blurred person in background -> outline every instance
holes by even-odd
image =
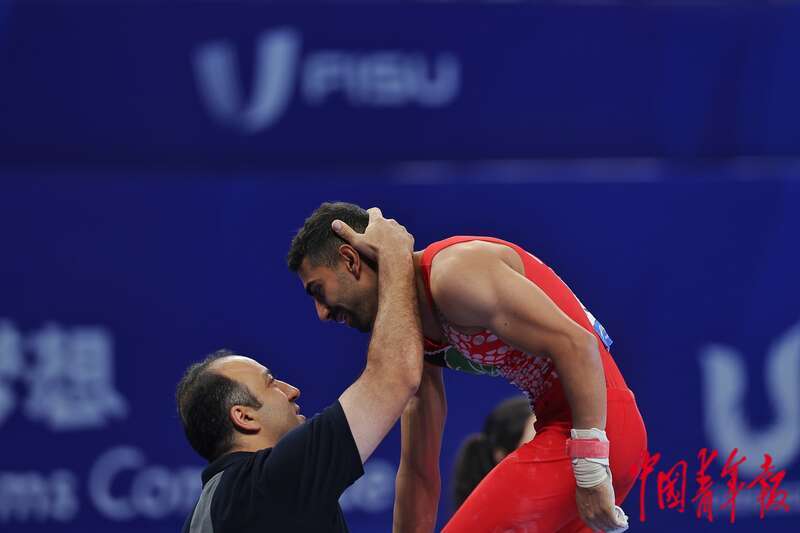
[[[463,441],[457,453],[453,473],[453,485],[452,498],[454,511],[458,509],[475,488],[490,471],[510,453],[532,439],[535,433],[534,427],[535,417],[531,410],[527,397],[517,396],[506,400],[497,405],[487,417],[481,432],[470,435]]]
[[[311,533],[348,531],[338,501],[343,491],[364,473],[362,466],[400,416],[407,402],[419,386],[422,369],[422,346],[412,258],[413,238],[397,223],[384,220],[377,209],[370,214],[370,227],[355,246],[374,256],[382,271],[374,329],[363,374],[330,406],[307,422],[299,412],[299,389],[275,378],[270,370],[254,360],[222,350],[189,368],[177,387],[178,412],[190,445],[211,464],[202,473],[202,494],[183,527],[183,533],[307,532]]]
[[[503,531],[535,527],[540,531],[570,532],[627,528],[627,518],[619,505],[634,486],[647,445],[646,431],[633,395],[610,354],[611,337],[559,277],[539,259],[513,243],[490,237],[464,236],[441,240],[414,254],[416,282],[423,331],[426,366],[419,389],[403,412],[401,456],[397,477],[394,522],[396,531],[431,531],[435,524],[440,491],[439,456],[447,407],[440,367],[504,377],[522,390],[529,399],[537,417],[535,438],[502,460],[476,488],[444,528],[443,532]],[[297,272],[322,321],[335,321],[368,333],[374,327],[377,308],[377,287],[380,276],[373,257],[353,247],[368,224],[367,212],[355,205],[340,202],[323,204],[308,217],[293,239],[286,259],[290,270]]]

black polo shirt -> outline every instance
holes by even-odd
[[[209,465],[202,474],[203,491],[199,500],[183,527],[182,533],[191,533],[342,532],[348,531],[338,500],[344,490],[363,474],[363,468],[357,448],[341,405],[337,402],[288,433],[274,447],[255,452],[236,452],[225,455]]]

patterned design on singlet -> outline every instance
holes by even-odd
[[[486,364],[477,363],[465,357],[461,352],[449,345],[442,347],[437,347],[433,345],[430,350],[426,349],[424,353],[426,361],[437,366],[472,374],[480,375],[499,376],[500,372],[496,367]]]
[[[444,316],[438,313],[441,326],[443,332],[451,344],[455,348],[469,361],[482,367],[489,367],[495,371],[490,375],[501,375],[523,391],[533,405],[542,394],[551,387],[557,377],[552,360],[546,356],[529,354],[510,346],[488,330],[474,334],[466,334],[458,331],[448,323]]]

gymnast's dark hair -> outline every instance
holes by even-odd
[[[209,365],[218,359],[236,354],[227,350],[218,350],[201,361],[192,365],[188,368],[177,386],[176,397],[178,412],[187,438],[193,449],[207,461],[211,462],[228,452],[233,446],[237,430],[230,418],[229,411],[235,405],[242,405],[259,409],[262,405],[245,385],[208,369]]]
[[[532,414],[527,398],[521,396],[508,399],[499,404],[485,420],[483,431],[469,436],[462,443],[456,457],[453,479],[453,506],[456,511],[480,482],[497,464],[494,450],[499,449],[506,455],[516,449],[523,435],[527,421]]]
[[[369,219],[368,212],[357,205],[343,202],[327,202],[320,205],[305,221],[303,227],[298,230],[291,243],[290,249],[287,255],[287,264],[290,271],[297,272],[304,258],[308,257],[313,266],[321,265],[334,266],[337,262],[339,246],[346,242],[333,232],[330,224],[337,219],[341,220],[350,226],[356,232],[363,233],[368,225]]]

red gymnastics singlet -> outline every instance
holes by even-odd
[[[478,240],[504,245],[514,250],[522,260],[525,277],[545,293],[561,311],[596,337],[605,375],[607,395],[607,435],[611,444],[610,462],[617,504],[622,502],[635,483],[647,445],[645,428],[634,399],[610,353],[612,341],[605,330],[554,271],[533,255],[513,243],[490,237],[456,236],[432,244],[423,251],[421,266],[428,297],[448,344],[437,344],[429,339],[425,339],[425,357],[429,362],[458,370],[504,377],[526,394],[537,417],[535,438],[507,457],[481,482],[446,526],[444,532],[537,531],[545,532],[590,531],[579,519],[575,502],[575,479],[565,448],[571,427],[571,413],[558,375],[550,358],[543,354],[530,354],[512,347],[488,330],[471,334],[458,332],[437,309],[429,287],[433,259],[439,251],[455,244]]]

